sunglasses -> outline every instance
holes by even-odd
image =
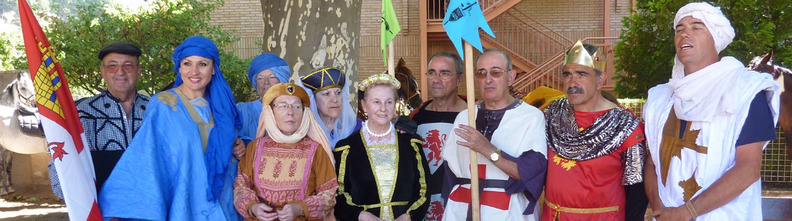
[[[489,72],[490,75],[494,78],[498,78],[502,76],[503,74],[507,72],[507,71],[504,70],[499,68],[493,68],[488,71],[485,69],[482,69],[476,70],[474,75],[477,79],[478,78],[482,79],[487,77],[487,73]]]

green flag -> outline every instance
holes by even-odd
[[[383,59],[387,67],[387,56],[386,52],[388,45],[398,33],[401,29],[397,19],[395,11],[392,4],[392,0],[383,0],[382,3],[381,29],[381,50],[383,55]]]

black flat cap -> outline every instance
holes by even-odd
[[[126,42],[113,42],[103,47],[98,54],[98,57],[101,61],[108,53],[117,53],[135,56],[135,57],[139,57],[142,53],[139,47],[133,44]]]

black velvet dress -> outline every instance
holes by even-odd
[[[391,207],[393,217],[380,217],[387,219],[394,219],[405,213],[409,213],[411,220],[422,220],[425,216],[428,205],[426,178],[429,172],[426,162],[420,150],[423,141],[417,135],[397,134],[396,141],[398,145],[396,161],[396,177],[390,202],[381,202],[380,193],[380,187],[374,173],[371,155],[364,144],[362,132],[359,130],[337,143],[334,153],[338,175],[339,188],[335,210],[335,215],[338,220],[358,220],[358,215],[363,211],[367,211],[379,217],[383,207]]]

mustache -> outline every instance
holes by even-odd
[[[567,94],[581,94],[585,93],[583,89],[582,88],[577,86],[575,86],[568,88],[566,91]]]

